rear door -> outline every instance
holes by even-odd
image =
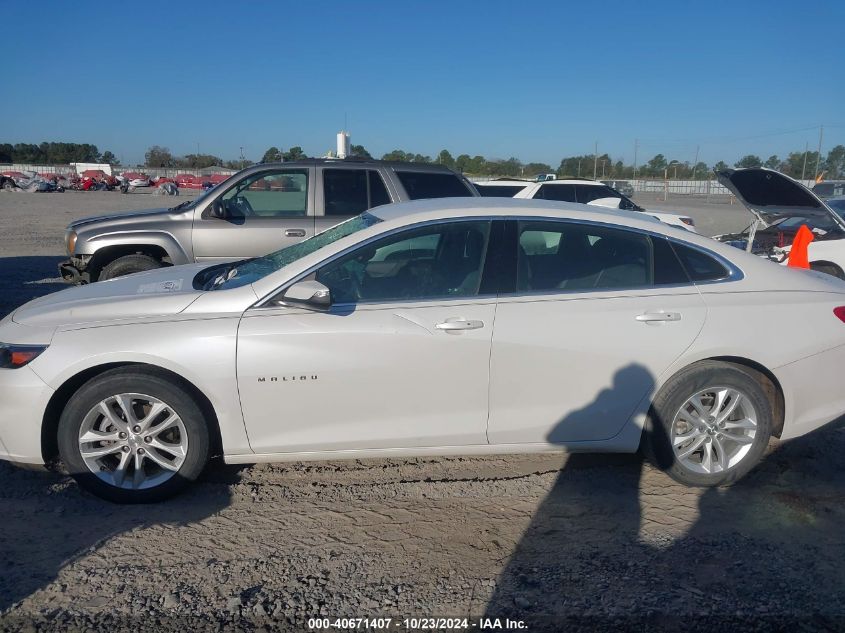
[[[638,403],[655,385],[659,376],[691,345],[702,328],[706,313],[705,305],[665,238],[591,223],[543,220],[517,222],[511,255],[517,262],[512,291],[499,296],[491,358],[490,413],[488,436],[491,444],[562,443],[608,439],[616,435],[634,412]]]
[[[287,168],[275,168],[247,175],[220,193],[218,198],[226,208],[228,218],[220,219],[209,216],[210,204],[195,218],[192,238],[195,260],[200,261],[229,260],[260,256],[299,242],[313,235],[315,230],[314,207],[314,168],[306,165]]]

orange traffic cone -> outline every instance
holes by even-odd
[[[793,267],[809,269],[810,267],[808,257],[808,246],[814,239],[814,234],[806,225],[802,225],[797,232],[793,240],[791,249],[789,255],[788,266]]]

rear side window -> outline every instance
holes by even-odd
[[[574,187],[576,196],[577,203],[586,204],[596,199],[609,198],[621,198],[620,194],[606,185],[583,185],[577,184],[572,186]]]
[[[562,222],[519,222],[517,266],[517,291],[573,291],[633,288],[654,285],[651,241],[648,236],[631,231]]]
[[[323,169],[325,208],[325,216],[351,216],[360,214],[370,208],[391,202],[379,173],[372,170],[354,169]]]
[[[692,248],[674,241],[672,246],[690,278],[694,281],[709,281],[721,279],[728,277],[730,273],[728,269],[714,257],[707,254],[697,249]]]
[[[533,198],[540,199],[571,202],[577,202],[574,186],[567,184],[542,184]]]
[[[471,197],[472,193],[456,174],[424,172],[404,171],[395,172],[411,200],[450,197]]]
[[[476,188],[482,197],[512,197],[524,189],[525,187],[521,185],[486,185],[476,184]]]
[[[667,239],[659,237],[652,237],[654,268],[654,285],[690,284],[690,279]]]

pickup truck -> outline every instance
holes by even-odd
[[[312,159],[295,162],[262,164],[242,170],[198,197],[171,208],[155,209],[81,219],[68,225],[65,239],[69,258],[58,265],[62,278],[69,283],[88,283],[171,265],[244,259],[262,255],[299,242],[372,207],[395,202],[427,198],[479,196],[474,186],[462,176],[438,165],[353,159]]]

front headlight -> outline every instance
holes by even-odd
[[[71,230],[67,232],[66,238],[66,242],[68,255],[73,256],[76,243],[77,239],[77,235],[75,231]]]
[[[0,369],[14,369],[19,368],[29,363],[42,353],[48,346],[28,345],[17,345],[0,343]]]

